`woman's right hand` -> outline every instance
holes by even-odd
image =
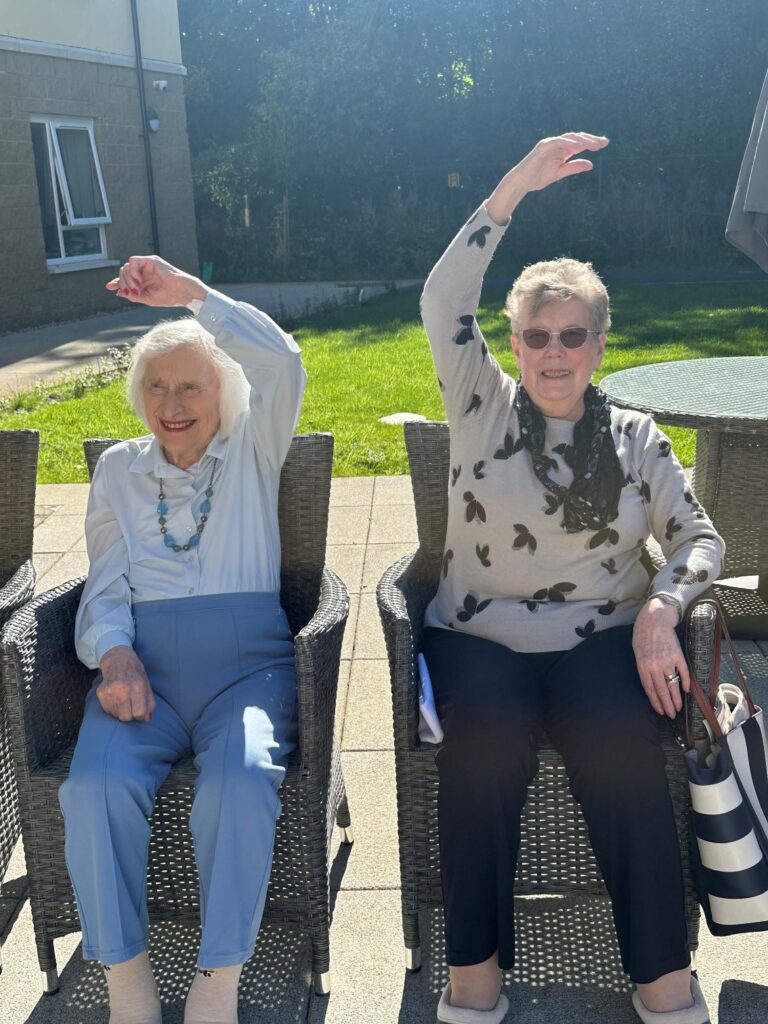
[[[602,150],[609,142],[608,138],[583,132],[569,132],[559,136],[540,140],[528,154],[508,172],[486,202],[486,207],[491,218],[499,224],[506,223],[517,204],[529,192],[543,189],[562,178],[591,170],[594,166],[589,159],[574,159],[579,152]]]
[[[121,645],[110,649],[101,659],[99,665],[103,678],[95,692],[103,710],[108,714],[123,722],[140,721],[149,721],[156,706],[156,702],[142,662],[131,647]]]

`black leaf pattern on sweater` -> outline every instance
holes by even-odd
[[[467,245],[470,246],[474,244],[482,249],[485,247],[487,237],[490,233],[491,229],[489,225],[483,225],[476,231],[471,234],[468,239]]]
[[[472,396],[471,402],[465,411],[464,415],[468,415],[473,412],[476,412],[480,407],[482,403],[482,399],[479,394],[475,393]]]
[[[466,491],[463,496],[467,506],[465,512],[466,521],[471,522],[476,518],[485,524],[486,520],[486,514],[485,509],[481,503],[477,500],[471,491]]]
[[[461,327],[453,340],[456,345],[462,346],[473,340],[475,336],[473,331],[474,317],[471,315],[463,315],[458,318]]]
[[[490,567],[492,564],[489,557],[490,546],[487,544],[481,547],[478,543],[476,546],[476,554],[481,563],[485,567]]]
[[[491,598],[479,602],[477,595],[470,591],[465,597],[463,603],[463,607],[457,609],[456,617],[461,622],[467,622],[476,615],[482,613],[492,602]]]
[[[537,550],[537,539],[532,535],[527,526],[521,523],[517,523],[512,525],[518,535],[513,542],[513,550],[519,550],[526,548],[532,555]]]

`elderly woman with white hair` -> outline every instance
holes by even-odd
[[[519,380],[506,375],[486,347],[475,317],[485,271],[516,207],[526,195],[593,166],[578,153],[602,150],[609,140],[581,132],[543,140],[509,172],[452,242],[425,284],[421,308],[451,429],[451,458],[446,545],[438,590],[426,613],[423,647],[445,736],[437,756],[440,857],[450,981],[439,1002],[438,1019],[446,1024],[500,1024],[509,1004],[500,990],[501,970],[512,969],[515,953],[513,890],[526,788],[537,771],[536,743],[544,732],[563,756],[573,794],[581,805],[611,900],[624,968],[635,984],[633,1007],[646,1024],[707,1024],[708,1010],[690,966],[679,845],[667,782],[660,721],[677,713],[690,678],[676,629],[687,605],[717,577],[724,545],[691,490],[667,439],[648,416],[615,408],[590,381],[602,361],[610,319],[607,290],[590,265],[564,258],[531,265],[517,279],[506,301]],[[642,559],[650,535],[660,543],[668,564],[651,579]]]
[[[155,306],[189,306],[197,317],[158,324],[135,345],[128,383],[129,401],[152,433],[111,447],[101,455],[93,480],[85,525],[90,569],[76,621],[76,649],[83,663],[100,671],[89,697],[69,776],[60,793],[66,828],[66,856],[82,922],[84,956],[105,966],[112,1024],[160,1024],[160,1003],[147,955],[146,867],[153,799],[175,760],[192,752],[199,772],[190,823],[200,877],[202,930],[197,972],[186,1001],[184,1024],[237,1021],[237,988],[242,965],[252,954],[264,907],[279,803],[278,790],[296,734],[296,689],[293,639],[279,600],[281,555],[277,513],[280,472],[296,425],[306,379],[297,345],[264,312],[231,300],[155,256],[131,258],[107,287],[129,300]]]

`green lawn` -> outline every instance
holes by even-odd
[[[307,320],[293,332],[302,348],[309,379],[299,430],[332,430],[336,439],[335,475],[394,474],[408,472],[401,428],[378,423],[380,417],[404,410],[440,419],[444,414],[429,351],[418,316],[418,292],[410,291],[380,299],[366,306],[334,309]],[[627,286],[612,289],[613,325],[602,370],[606,374],[637,364],[708,356],[768,354],[768,334],[765,329],[768,301],[765,285],[757,282],[736,284]],[[84,437],[103,436],[124,437],[146,432],[125,406],[121,381],[114,381],[104,388],[87,390],[81,398],[61,398],[61,388],[47,388],[25,398],[21,410],[0,412],[0,429],[33,427],[41,431],[40,482],[68,482],[88,480],[80,444]],[[479,315],[489,346],[508,373],[514,372],[501,289],[487,288]],[[687,466],[693,462],[693,431],[669,429],[678,456]]]

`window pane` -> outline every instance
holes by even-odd
[[[101,237],[100,228],[64,228],[65,256],[71,257],[102,254]]]
[[[58,128],[56,131],[67,183],[72,204],[72,211],[76,219],[85,219],[107,216],[97,175],[89,133],[86,129],[70,128]]]
[[[47,125],[32,122],[31,127],[35,166],[41,211],[45,250],[47,259],[56,259],[61,258],[60,246],[56,220],[56,212],[47,140]]]

